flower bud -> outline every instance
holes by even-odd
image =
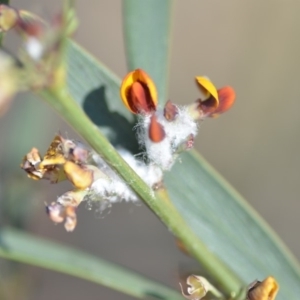
[[[250,285],[248,291],[247,296],[247,300],[274,300],[279,290],[279,286],[277,282],[274,277],[270,276],[261,282],[260,281],[256,281]]]
[[[46,25],[44,21],[38,16],[30,12],[24,10],[20,10],[18,11],[19,15],[18,22],[16,28],[25,38],[32,37],[40,37],[44,32],[46,27],[44,26]]]
[[[157,117],[153,114],[150,119],[149,130],[149,132],[148,130],[150,140],[155,143],[161,142],[165,137],[166,135],[165,131],[162,125],[157,121]]]
[[[207,290],[202,282],[201,277],[193,275],[192,275],[187,278],[187,283],[188,287],[187,290],[188,294],[186,294],[183,292],[182,285],[181,288],[182,294],[186,299],[193,300],[197,300],[201,299],[207,294]]]
[[[205,278],[200,276],[192,275],[187,278],[187,283],[188,287],[187,290],[188,294],[185,294],[183,291],[181,284],[180,283],[182,294],[186,299],[193,300],[199,300],[206,296],[207,293],[209,292],[217,298],[222,298],[223,300],[223,295]]]

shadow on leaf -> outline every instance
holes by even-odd
[[[91,91],[84,99],[83,108],[85,112],[94,123],[101,128],[108,137],[114,146],[121,146],[127,149],[133,153],[138,153],[138,146],[133,129],[134,124],[127,120],[124,116],[117,112],[110,109],[107,103],[106,91],[106,87],[103,85],[98,88]]]

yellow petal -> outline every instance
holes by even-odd
[[[67,161],[64,165],[64,171],[67,177],[74,186],[79,189],[85,189],[89,187],[90,187],[93,182],[93,174],[92,170],[89,169],[84,166],[80,166],[70,161]]]
[[[218,101],[218,95],[217,90],[213,83],[206,77],[202,76],[198,76],[195,78],[198,86],[201,91],[202,92],[203,92],[205,96],[204,99],[201,100],[204,101],[211,95]]]

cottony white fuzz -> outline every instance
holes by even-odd
[[[152,164],[147,165],[142,161],[133,156],[131,153],[123,149],[122,148],[119,152],[119,153],[122,157],[130,166],[145,182],[150,188],[154,188],[153,187],[161,182],[163,178],[163,174],[162,170],[158,167]]]
[[[94,182],[91,187],[91,193],[94,194],[94,199],[100,201],[104,199],[112,203],[125,201],[128,202],[137,202],[139,199],[137,195],[134,192],[106,163],[101,157],[94,153],[93,158],[95,162],[97,162],[99,168],[107,175],[109,179],[99,179]],[[131,167],[147,184],[151,188],[156,185],[160,183],[163,175],[161,170],[157,166],[151,165],[147,165],[143,162],[137,159],[129,152],[122,149],[118,151],[123,158]]]
[[[171,121],[166,120],[163,113],[163,109],[158,109],[155,113],[157,120],[164,128],[166,136],[161,142],[155,143],[149,138],[150,115],[141,116],[137,126],[138,134],[138,143],[145,147],[147,156],[150,162],[158,166],[164,170],[170,170],[177,157],[177,152],[181,145],[185,143],[190,136],[196,136],[197,132],[197,123],[192,118],[185,107],[177,106],[178,110],[178,114],[175,120]]]
[[[136,195],[125,183],[120,180],[114,179],[107,180],[103,179],[99,179],[94,182],[91,187],[91,191],[93,195],[94,196],[92,198],[96,201],[107,200],[112,203],[125,201],[126,202],[130,202],[130,201],[134,202],[138,201],[138,197]]]

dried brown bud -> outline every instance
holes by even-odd
[[[36,167],[41,161],[41,157],[37,148],[32,148],[30,152],[26,155],[24,157],[22,162],[20,166],[25,172],[27,172],[29,178],[36,180],[43,178],[44,172],[44,170],[38,169],[36,169]]]
[[[64,226],[67,231],[72,231],[75,229],[77,222],[76,207],[72,206],[64,206],[61,204],[56,202],[52,202],[50,205],[46,205],[46,211],[50,219],[55,223],[60,223],[64,221],[66,221],[65,222]]]
[[[164,110],[164,117],[165,117],[167,121],[171,121],[175,120],[178,114],[178,107],[169,100],[168,100],[165,105]]]
[[[60,144],[61,146],[61,141],[59,136],[56,136],[50,145],[43,159],[36,148],[32,148],[32,149],[23,159],[21,164],[21,168],[25,170],[30,178],[37,180],[41,179],[45,179],[49,180],[53,183],[55,183],[66,179],[63,171],[62,166],[66,161],[61,151]]]

